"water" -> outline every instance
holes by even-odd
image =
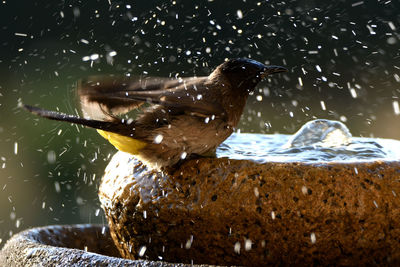
[[[316,120],[311,122],[306,123],[298,132],[293,135],[276,134],[272,135],[248,134],[234,134],[223,143],[217,150],[218,157],[228,157],[234,159],[243,159],[252,160],[260,163],[271,162],[303,162],[307,163],[324,162],[360,162],[382,160],[400,160],[400,141],[389,139],[352,137],[349,131],[345,125],[336,121],[320,120]]]
[[[349,130],[346,125],[338,121],[327,120],[323,119],[319,119],[305,123],[294,135],[290,137],[286,144],[283,146],[286,148],[292,148],[297,147],[299,148],[307,146],[336,147],[343,146],[350,144],[352,136]]]

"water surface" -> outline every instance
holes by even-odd
[[[389,139],[352,137],[350,142],[344,145],[328,147],[319,145],[309,145],[297,147],[287,147],[287,143],[292,137],[292,135],[275,134],[271,135],[255,134],[232,134],[217,150],[218,157],[228,157],[234,159],[241,159],[252,160],[260,163],[273,162],[304,162],[308,163],[323,162],[361,162],[381,160],[400,160],[400,141]]]

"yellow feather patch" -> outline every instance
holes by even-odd
[[[139,151],[147,145],[146,143],[130,137],[126,136],[119,135],[119,134],[101,130],[97,130],[100,135],[106,139],[119,150],[125,152],[135,155],[139,153]]]

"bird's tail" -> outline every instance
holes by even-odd
[[[88,119],[82,118],[77,116],[69,115],[62,113],[43,109],[25,104],[21,106],[28,111],[34,114],[48,119],[67,122],[83,125],[88,127],[106,131],[118,133],[120,132],[118,129],[117,125],[122,125],[119,123],[108,121],[104,121]]]

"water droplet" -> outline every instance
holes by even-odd
[[[242,19],[243,18],[243,14],[241,10],[237,10],[237,15],[238,19]]]
[[[312,234],[311,232],[310,239],[312,244],[315,244],[316,242],[316,236],[314,232]]]
[[[400,115],[400,111],[399,102],[396,100],[392,102],[393,108],[395,115]]]
[[[140,256],[138,257],[142,257],[145,253],[147,248],[145,247],[147,246],[144,246],[140,247],[138,255]]]
[[[245,245],[244,248],[245,246],[245,251],[247,251],[251,250],[252,246],[252,241],[250,239],[246,239],[245,241]]]
[[[320,101],[321,108],[322,110],[326,110],[326,106],[324,101]]]
[[[240,254],[241,245],[240,242],[236,242],[234,245],[234,252],[238,254]]]
[[[303,82],[301,77],[298,77],[298,81],[300,86],[302,87],[303,86]]]
[[[183,151],[185,152],[182,152],[180,157],[182,158],[180,159],[185,159],[187,156],[187,152]]]
[[[156,144],[160,144],[161,143],[163,139],[163,135],[160,134],[158,135],[154,138],[154,143]]]
[[[53,164],[56,162],[56,155],[55,151],[51,150],[49,151],[48,151],[47,155],[47,159],[48,163]]]
[[[302,186],[301,190],[304,195],[307,195],[308,191],[307,187],[306,186]]]
[[[257,199],[259,196],[259,191],[257,187],[254,187],[254,193]]]
[[[188,240],[187,240],[185,245],[185,249],[190,249],[193,242],[193,236],[192,234]]]
[[[57,181],[55,182],[54,183],[55,189],[57,193],[60,193],[61,189],[60,187],[60,183]]]
[[[99,54],[93,54],[89,57],[91,58],[89,59],[93,61],[98,59],[99,58]]]

